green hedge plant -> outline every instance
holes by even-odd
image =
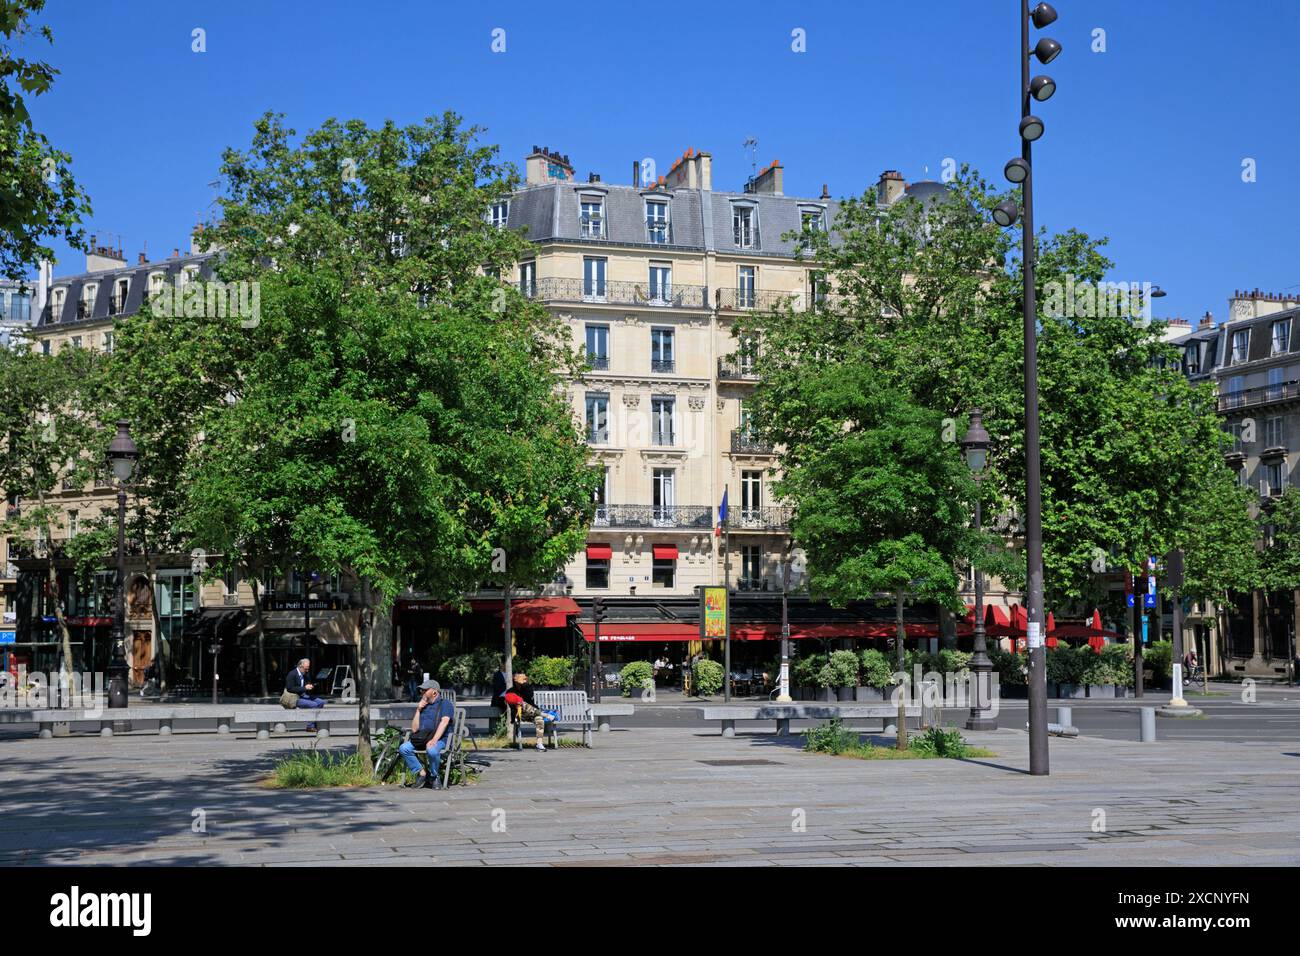
[[[698,696],[707,696],[718,693],[723,688],[724,670],[721,664],[707,659],[702,659],[695,662],[693,669],[694,684]]]
[[[894,685],[894,669],[893,665],[883,652],[874,648],[867,648],[862,651],[860,657],[860,673],[862,685],[882,690]]]
[[[848,650],[838,650],[832,652],[827,666],[829,686],[840,688],[854,687],[858,686],[859,666],[859,657],[855,652]]]
[[[622,696],[631,696],[632,690],[641,691],[644,687],[647,679],[653,682],[653,667],[649,661],[631,661],[620,670],[620,685]]]

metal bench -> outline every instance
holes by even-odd
[[[552,746],[557,746],[559,728],[563,726],[581,728],[583,736],[583,745],[590,747],[592,743],[591,730],[594,720],[591,704],[585,690],[553,690],[535,692],[535,705],[540,711],[557,711],[557,718],[549,726]],[[515,722],[515,733],[518,733],[519,723]]]
[[[898,707],[893,704],[774,704],[705,706],[698,708],[703,720],[720,722],[722,737],[735,736],[735,723],[740,720],[775,720],[777,735],[789,735],[791,719],[828,720],[837,717],[844,719],[880,719],[884,723],[898,717]],[[917,718],[922,727],[934,724],[933,709],[919,705],[907,705],[904,716]]]

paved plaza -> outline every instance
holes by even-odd
[[[803,753],[798,738],[753,732],[726,739],[702,727],[635,727],[597,736],[595,748],[493,753],[477,784],[442,792],[381,788],[303,792],[269,790],[259,783],[278,755],[313,744],[307,736],[258,742],[245,734],[0,739],[0,784],[7,810],[0,818],[0,864],[475,865],[997,865],[1295,865],[1300,858],[1300,742],[1168,739],[1154,744],[1100,738],[1052,739],[1052,776],[1029,777],[1026,734],[1012,729],[966,736],[998,756],[972,760],[864,761]],[[354,742],[344,736],[327,742],[338,749]]]

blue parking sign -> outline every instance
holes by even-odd
[[[1145,594],[1143,597],[1143,608],[1155,609],[1156,605],[1156,594]]]

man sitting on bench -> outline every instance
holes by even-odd
[[[527,675],[521,672],[514,674],[512,687],[504,696],[504,700],[508,707],[512,723],[519,724],[525,719],[533,721],[536,731],[536,750],[545,751],[544,739],[546,722],[555,720],[557,715],[553,712],[543,712],[535,706],[532,688],[528,681]]]
[[[440,697],[440,684],[431,679],[421,684],[419,688],[422,694],[412,721],[410,738],[399,746],[399,752],[414,777],[406,786],[421,788],[440,789],[439,768],[441,755],[450,742],[450,726],[454,718],[455,710],[451,702]],[[420,763],[418,750],[424,750],[428,756],[429,768],[427,773]]]

